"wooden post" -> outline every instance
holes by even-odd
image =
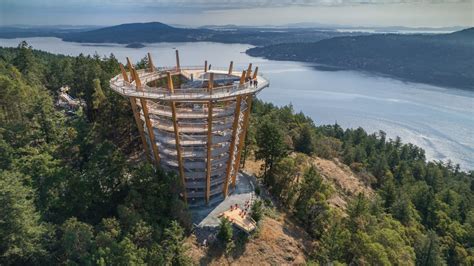
[[[182,71],[181,70],[180,66],[179,51],[177,50],[175,51],[176,55],[176,67],[178,72]]]
[[[148,64],[149,70],[150,72],[154,72],[155,69],[154,66],[151,55],[150,53],[147,53],[148,57]]]
[[[234,167],[234,171],[232,179],[232,184],[233,188],[235,188],[236,178],[237,175],[240,167],[240,162],[242,149],[245,141],[246,134],[248,127],[251,109],[252,99],[253,99],[253,95],[249,94],[248,96],[247,94],[247,109],[245,114],[244,115],[244,119],[243,132],[242,130],[241,135],[239,138],[239,144],[237,152],[238,152]]]
[[[135,83],[136,91],[143,91],[141,87],[142,87],[142,85],[139,79],[137,82],[138,75],[139,76],[135,68],[132,68],[131,71],[133,79],[134,81],[135,79]]]
[[[258,70],[258,66],[255,68],[255,72],[253,74],[253,79],[255,80],[257,78]]]
[[[136,98],[134,97],[130,97],[130,100],[131,106],[136,124],[138,128],[139,133],[141,138],[142,144],[145,150],[146,156],[149,161],[151,161],[151,156],[148,144],[147,143],[144,133],[144,128],[143,123],[138,112],[138,108],[136,102]]]
[[[187,202],[187,196],[185,178],[184,173],[184,169],[182,156],[181,147],[180,143],[179,130],[176,111],[176,105],[175,101],[171,101],[172,116],[173,124],[175,135],[175,141],[177,153],[177,157],[180,177],[183,188],[184,189],[183,194],[185,202]],[[172,77],[170,72],[167,72],[167,79],[168,87],[171,93],[174,93],[174,89]]]
[[[207,142],[207,161],[206,182],[206,203],[209,203],[210,195],[210,188],[211,184],[210,184],[212,168],[211,160],[212,154],[212,116],[213,108],[212,101],[211,99],[208,103],[208,117],[207,121],[208,125]],[[210,73],[210,77],[208,83],[208,89],[210,94],[212,94],[214,77],[214,73]]]
[[[126,57],[127,63],[127,67],[131,74],[131,77],[129,82],[133,82],[134,80],[134,76],[132,72],[133,66],[129,57]]]
[[[248,67],[247,72],[246,78],[250,78],[252,70],[252,63],[250,63]]]
[[[121,71],[124,81],[129,82],[129,78],[127,73],[122,63],[119,64]]]
[[[228,74],[231,75],[233,71],[233,61],[231,61],[229,67]]]
[[[245,83],[246,71],[244,71],[246,70],[242,71],[242,74],[240,80],[239,85],[243,85]]]
[[[212,170],[211,157],[212,159],[212,118],[213,108],[212,101],[208,101],[208,117],[207,121],[208,125],[207,140],[207,160],[206,181],[206,202],[208,205],[210,198],[211,176]]]
[[[209,75],[210,75],[208,82],[208,91],[211,95],[212,94],[214,79],[214,73],[210,73]]]
[[[237,135],[237,129],[239,121],[242,97],[238,96],[236,101],[236,105],[234,113],[234,117],[232,131],[232,135],[231,144],[229,150],[229,158],[227,163],[225,180],[224,184],[223,193],[224,198],[226,198],[228,193],[228,187],[229,181],[231,174],[231,167],[234,162],[232,160],[235,148],[236,137]]]
[[[143,98],[140,98],[140,101],[142,108],[147,129],[148,129],[148,134],[154,157],[155,161],[155,164],[158,165],[160,161],[160,158],[157,146],[156,144],[154,131],[150,120],[149,113],[147,105],[147,100]],[[141,82],[139,77],[138,74],[134,68],[133,70],[134,76],[137,88],[137,90],[142,91],[141,86]]]
[[[138,129],[142,142],[143,147],[145,150],[146,156],[149,161],[151,161],[151,156],[148,144],[147,143],[144,132],[144,126],[142,121],[138,112],[138,107],[136,103],[136,98],[134,97],[130,97],[130,100],[131,106],[135,121],[137,125]],[[133,68],[128,57],[127,58],[127,62],[131,77],[129,78],[133,81],[134,75]],[[128,76],[124,69],[122,64],[120,64],[122,72],[123,77],[124,75],[124,80],[128,81]]]
[[[205,60],[204,71],[205,72],[209,71],[208,70],[207,67],[208,69],[208,65],[207,60]]]

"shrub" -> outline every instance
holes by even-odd
[[[260,200],[258,200],[252,205],[251,210],[251,217],[257,222],[259,222],[263,217],[264,213],[264,209],[263,202]]]

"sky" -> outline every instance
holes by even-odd
[[[157,21],[170,24],[187,26],[220,25],[232,24],[237,25],[281,25],[297,23],[315,23],[327,25],[362,26],[370,27],[383,26],[430,27],[474,26],[474,0],[0,0],[0,25],[112,25],[135,22]]]

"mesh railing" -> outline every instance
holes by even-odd
[[[196,98],[208,96],[212,96],[214,94],[229,94],[250,89],[255,89],[256,87],[248,81],[241,85],[237,83],[230,85],[214,87],[211,91],[207,87],[199,88],[175,88],[173,93],[170,92],[168,88],[160,87],[152,87],[145,84],[149,82],[165,76],[164,72],[147,72],[144,70],[138,70],[139,75],[143,75],[143,81],[144,85],[136,87],[134,83],[127,82],[120,78],[120,74],[111,80],[111,88],[125,95],[129,95],[138,97],[163,98],[173,96],[181,98]],[[204,69],[200,66],[194,66],[184,68],[181,72],[186,72],[186,70],[200,70]],[[174,68],[159,68],[158,71],[168,71],[174,74],[179,72]],[[261,85],[265,85],[267,83],[265,80],[261,80]],[[217,69],[217,71],[222,71],[224,75],[225,69]],[[206,81],[205,77],[199,80]],[[229,80],[235,80],[234,76],[233,78],[229,78]],[[216,68],[211,71],[215,72]]]

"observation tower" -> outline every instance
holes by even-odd
[[[235,187],[237,174],[239,170],[241,154],[249,121],[250,112],[253,96],[264,88],[269,86],[269,82],[258,74],[258,67],[252,70],[252,63],[244,71],[234,71],[232,61],[228,68],[209,68],[206,60],[203,66],[181,67],[178,50],[176,50],[176,67],[155,67],[151,56],[148,52],[148,64],[146,69],[136,69],[127,57],[127,69],[121,64],[121,73],[110,80],[110,86],[115,92],[129,98],[144,150],[149,160],[167,170],[176,171],[184,186],[183,197],[190,206],[197,206],[219,201],[227,196]]]

